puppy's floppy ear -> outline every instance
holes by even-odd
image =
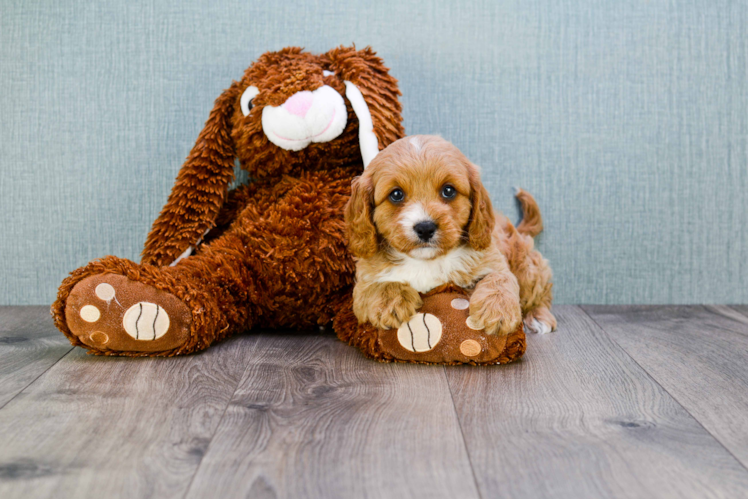
[[[468,241],[471,247],[477,250],[484,250],[490,246],[492,237],[492,233],[495,223],[495,216],[490,197],[485,187],[481,181],[478,168],[472,164],[468,164],[468,175],[471,188],[471,195],[472,207],[470,219],[468,226]]]
[[[211,228],[226,198],[229,184],[234,178],[235,147],[231,134],[230,118],[238,101],[239,83],[235,82],[216,101],[208,119],[186,161],[179,172],[171,193],[159,216],[153,224],[142,253],[142,263],[163,266],[170,264],[187,249],[195,245],[204,233]]]
[[[353,180],[351,198],[347,204],[345,210],[346,232],[348,240],[348,248],[355,257],[362,258],[367,258],[372,256],[376,253],[378,244],[376,227],[373,222],[373,187],[370,175],[365,174]]]

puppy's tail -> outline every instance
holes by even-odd
[[[543,230],[543,223],[539,207],[533,196],[518,187],[515,195],[521,206],[523,215],[522,219],[516,228],[519,233],[528,235],[534,238]]]

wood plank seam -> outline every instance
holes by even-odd
[[[562,327],[557,335],[532,335],[528,341],[528,356],[522,361],[505,366],[479,370],[467,368],[446,370],[477,479],[485,497],[570,497],[629,497],[740,496],[738,488],[708,479],[724,472],[737,480],[736,485],[748,485],[746,470],[707,433],[656,383],[578,307],[565,306],[556,311]],[[691,455],[705,451],[714,452],[692,461]]]
[[[665,387],[643,366],[632,356],[628,352],[625,348],[618,343],[613,335],[609,334],[595,319],[586,309],[587,305],[580,305],[579,307],[602,332],[624,353],[638,366],[643,370],[646,375],[676,402],[703,430],[714,438],[714,440],[748,472],[748,464],[745,463],[732,452],[719,437],[710,432],[698,418],[690,412],[683,403]],[[700,306],[710,314],[714,314],[707,310],[704,306]]]
[[[237,381],[233,391],[232,392],[230,397],[228,397],[220,418],[216,424],[212,434],[203,454],[202,455],[197,466],[194,470],[181,498],[186,499],[188,494],[205,458],[208,454],[214,439],[225,417],[227,411],[241,383],[244,379],[251,364],[248,361],[241,376],[237,377]],[[255,344],[257,343],[257,338],[253,339]]]
[[[736,304],[730,304],[732,305],[727,305],[728,308],[738,313],[747,318],[748,318],[748,312],[739,309],[739,307],[748,307],[748,305]]]
[[[708,313],[722,318],[731,319],[735,319],[728,316],[722,311],[719,309],[726,309],[737,314],[742,318],[748,318],[747,314],[739,309],[740,305],[705,304],[698,306]],[[743,336],[748,336],[748,331],[743,329],[736,329],[729,327],[725,327],[724,330]]]
[[[274,495],[280,497],[478,497],[478,489],[470,490],[466,480],[472,473],[456,422],[449,418],[451,403],[443,367],[422,367],[406,364],[382,364],[366,359],[359,352],[331,336],[309,337],[292,334],[286,336],[262,335],[257,344],[256,352],[189,490],[188,498],[246,495]],[[433,429],[442,430],[435,437]]]
[[[457,411],[451,384],[447,375],[445,366],[443,368],[443,372],[448,389],[449,389],[450,397],[455,418],[457,422],[464,449],[466,454],[471,471],[472,478],[479,496],[479,498],[485,498],[477,479],[476,473],[474,468],[470,451],[467,446],[467,443],[463,429],[461,420]]]
[[[60,361],[66,357],[73,351],[74,347],[72,345],[68,351],[67,351],[59,358],[52,364],[43,371],[36,377],[20,390],[0,407],[0,412],[11,402],[19,395],[25,391],[45,374],[52,368],[57,365]]]

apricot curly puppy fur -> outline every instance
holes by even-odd
[[[449,283],[471,291],[469,321],[471,326],[491,334],[505,335],[515,331],[524,317],[526,329],[540,334],[556,329],[556,320],[550,311],[552,299],[551,269],[548,263],[534,247],[533,239],[542,229],[542,221],[538,207],[532,196],[521,190],[516,194],[523,207],[524,221],[516,228],[502,215],[494,211],[488,194],[480,179],[479,169],[449,142],[437,136],[411,136],[396,141],[377,156],[361,177],[354,180],[352,197],[346,208],[349,248],[357,260],[356,279],[353,295],[354,313],[361,324],[368,322],[378,328],[396,328],[409,319],[422,304],[420,294]]]

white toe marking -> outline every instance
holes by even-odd
[[[552,331],[552,327],[549,325],[541,321],[537,323],[540,325],[541,329],[541,334],[546,334],[551,332]]]
[[[524,322],[524,326],[527,331],[531,333],[537,334],[538,333],[535,328],[536,323],[537,323],[535,319],[533,318],[534,319],[526,320]]]
[[[112,300],[115,296],[115,290],[111,284],[105,283],[100,283],[95,289],[95,293],[98,298],[108,302]]]
[[[92,305],[86,305],[81,308],[80,313],[81,318],[85,321],[91,323],[96,322],[100,317],[100,312],[98,308]]]
[[[483,330],[483,327],[479,327],[473,320],[472,316],[469,316],[466,321],[466,324],[470,329],[475,330]]]
[[[440,341],[442,334],[442,325],[440,320],[435,316],[430,314],[418,313],[407,322],[401,325],[397,332],[397,337],[400,344],[407,350],[413,352],[424,352],[432,350]]]
[[[464,310],[468,308],[469,306],[469,301],[465,299],[461,298],[456,298],[451,301],[451,304],[452,308],[459,310]]]
[[[532,333],[541,335],[546,334],[551,332],[551,327],[543,322],[539,321],[533,317],[530,321],[524,321],[525,328]]]
[[[126,332],[135,339],[142,340],[155,340],[161,337],[168,331],[170,322],[168,315],[164,309],[159,305],[147,302],[139,302],[128,309],[123,318],[123,326]]]

